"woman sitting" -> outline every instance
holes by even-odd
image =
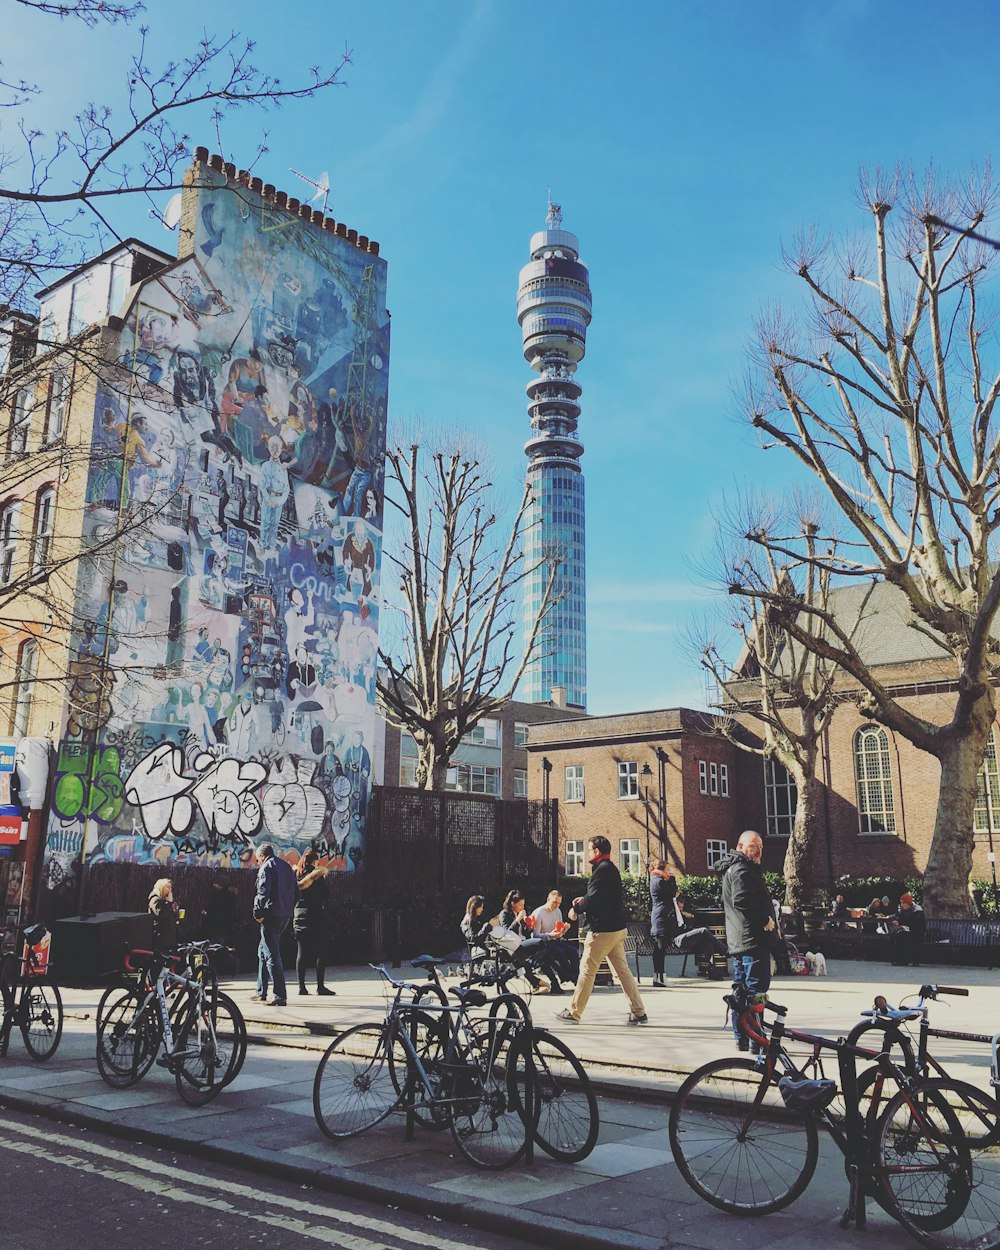
[[[509,952],[515,964],[524,968],[529,983],[536,989],[540,986],[536,973],[540,973],[546,977],[550,987],[554,984],[558,985],[558,975],[555,966],[558,957],[557,953],[545,939],[532,936],[534,921],[526,914],[524,895],[515,889],[508,892],[499,915],[497,929],[502,937],[510,933],[521,940]]]
[[[467,903],[465,915],[460,926],[467,945],[473,958],[483,956],[487,953],[485,942],[497,918],[492,921],[485,919],[483,915],[485,904],[484,896],[476,894],[470,897]]]

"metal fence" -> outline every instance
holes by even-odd
[[[557,801],[511,800],[448,791],[434,792],[392,787],[376,787],[369,815],[364,871],[370,892],[383,898],[410,897],[422,893],[456,890],[471,893],[497,890],[520,881],[547,884],[554,880],[559,870]]]

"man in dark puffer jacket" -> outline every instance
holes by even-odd
[[[721,877],[728,951],[733,958],[733,993],[736,998],[747,1003],[764,999],[770,983],[770,935],[775,927],[771,901],[760,866],[763,844],[760,834],[747,830],[739,838],[736,849],[718,862],[713,871]],[[738,1050],[748,1050],[750,1042],[740,1031],[734,1014],[732,1024]]]

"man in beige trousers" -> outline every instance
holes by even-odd
[[[580,972],[570,1007],[556,1015],[558,1020],[568,1023],[579,1023],[588,1002],[597,972],[603,960],[607,958],[629,1002],[630,1010],[627,1023],[631,1025],[646,1024],[648,1020],[636,982],[628,966],[624,946],[627,933],[627,921],[621,875],[610,858],[611,846],[607,837],[597,836],[589,840],[589,860],[592,872],[586,896],[574,899],[568,918],[576,920],[578,913],[586,916],[589,930],[583,948]]]

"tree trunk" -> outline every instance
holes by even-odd
[[[816,776],[817,749],[815,745],[807,751],[806,767],[797,766],[790,771],[797,788],[797,802],[793,830],[787,846],[783,868],[786,886],[785,904],[796,911],[811,903],[815,877],[815,845],[818,827],[817,814],[819,810],[822,786]]]
[[[939,757],[941,766],[939,797],[931,846],[926,865],[923,905],[929,916],[944,918],[964,918],[972,915],[969,889],[974,843],[973,823],[979,774],[991,730],[994,710],[991,699],[980,699],[975,707],[969,732],[948,745]]]
[[[424,790],[436,791],[443,790],[446,786],[449,758],[441,746],[430,739],[418,744],[417,783]]]

